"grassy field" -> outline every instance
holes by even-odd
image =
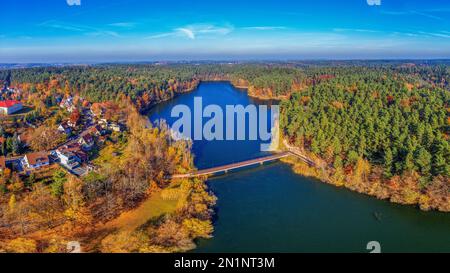
[[[149,221],[157,219],[162,216],[173,212],[176,210],[179,199],[167,199],[162,197],[162,192],[158,192],[153,194],[138,207],[135,209],[123,213],[117,218],[105,224],[105,228],[111,228],[126,232],[133,231],[139,228],[144,225]]]

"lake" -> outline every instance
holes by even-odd
[[[232,172],[228,174],[211,178],[207,182],[210,188],[218,198],[214,226],[215,230],[212,239],[198,241],[198,248],[193,252],[368,252],[366,246],[369,241],[379,241],[382,252],[450,252],[450,213],[424,212],[414,207],[394,204],[326,184],[314,179],[308,178],[295,174],[289,165],[279,162],[269,164]],[[261,104],[265,102],[250,98],[245,91],[237,89],[226,82],[202,82],[196,90],[178,96],[172,100],[156,105],[149,113],[150,120],[154,122],[164,118],[170,125],[176,120],[170,116],[173,106],[184,104],[192,109],[194,97],[203,97],[203,105],[216,104],[224,109],[225,105],[236,105]],[[193,152],[195,156],[195,165],[200,169],[258,157],[268,153],[260,151],[260,141],[212,141],[201,140],[193,142]]]

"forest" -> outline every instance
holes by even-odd
[[[46,104],[52,105],[52,94],[75,94],[94,102],[114,101],[130,101],[142,114],[154,104],[170,99],[179,93],[191,91],[202,81],[229,81],[237,87],[247,88],[250,95],[262,98],[279,99],[282,113],[281,125],[285,139],[318,163],[314,170],[300,162],[293,162],[293,169],[300,173],[317,177],[324,181],[394,202],[419,205],[424,210],[435,209],[450,212],[450,148],[449,144],[450,114],[450,65],[445,62],[409,61],[363,62],[316,62],[180,64],[113,64],[0,70],[0,80],[27,91],[30,96],[45,93],[45,99],[41,99],[40,108],[45,109]],[[126,182],[120,177],[131,177],[123,171],[146,166],[132,165],[124,169],[114,170],[98,187],[111,187],[111,178]],[[168,170],[175,167],[173,162],[150,160],[160,167],[150,166],[152,170]],[[149,174],[141,168],[141,176],[130,176],[136,181],[150,177],[161,177],[156,171]],[[133,190],[138,189],[135,201],[144,198],[147,186],[135,184]],[[18,147],[9,140],[2,151],[10,152]],[[163,188],[167,186],[159,183],[158,187]]]
[[[282,102],[283,126],[287,138],[294,144],[318,159],[326,174],[317,175],[334,184],[342,185],[352,189],[401,203],[419,204],[424,210],[431,208],[450,211],[450,186],[449,181],[450,167],[449,124],[449,107],[450,93],[448,89],[449,68],[445,66],[421,67],[410,65],[395,68],[383,67],[368,68],[364,67],[320,68],[325,73],[333,76],[300,92],[293,93],[290,99]]]

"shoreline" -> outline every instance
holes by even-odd
[[[450,208],[444,204],[439,204],[434,206],[424,203],[430,197],[421,191],[410,193],[418,196],[413,200],[409,200],[404,196],[394,196],[400,192],[397,192],[389,185],[388,181],[377,178],[376,181],[371,181],[370,188],[362,187],[367,185],[363,185],[368,181],[359,181],[359,184],[349,182],[358,179],[349,175],[344,176],[343,181],[337,181],[333,177],[333,170],[322,166],[321,170],[318,163],[316,166],[311,166],[300,160],[296,159],[283,158],[281,161],[290,165],[293,172],[303,176],[313,178],[320,181],[320,182],[347,189],[351,191],[378,199],[387,201],[393,204],[412,206],[421,211],[427,212],[431,211],[445,213],[450,212]],[[407,179],[408,177],[399,176],[399,180]],[[286,140],[282,145],[287,145]],[[299,148],[294,146],[294,148],[299,149]],[[381,189],[384,193],[381,194]],[[318,160],[322,160],[319,157]]]
[[[144,108],[139,110],[139,113],[142,115],[147,116],[148,112],[155,106],[161,103],[163,103],[171,100],[182,94],[189,93],[193,91],[198,88],[198,87],[201,82],[200,82],[196,84],[196,86],[182,91],[180,92],[174,92],[174,94],[172,97],[162,100],[153,102],[146,107]]]
[[[203,82],[207,83],[208,82],[220,82],[227,83],[234,87],[236,89],[247,92],[248,96],[252,98],[258,99],[262,101],[268,101],[272,100],[275,101],[279,101],[290,98],[290,93],[286,95],[273,97],[274,96],[261,95],[253,94],[255,93],[248,91],[251,86],[247,85],[241,85],[235,84],[232,80],[228,79],[206,79],[204,80],[200,80],[199,83],[196,88]]]

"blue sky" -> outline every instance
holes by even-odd
[[[92,62],[172,60],[197,60],[214,59],[218,60],[245,59],[332,59],[417,58],[450,58],[450,1],[436,0],[381,0],[381,5],[369,5],[367,0],[326,1],[322,0],[224,1],[122,0],[2,0],[2,15],[0,19],[0,62]]]

